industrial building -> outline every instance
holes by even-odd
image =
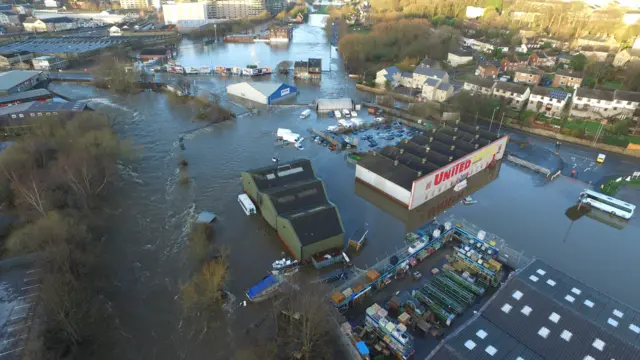
[[[86,103],[76,102],[35,101],[4,107],[0,107],[0,129],[6,134],[19,134],[29,130],[36,120],[49,117],[66,118],[70,118],[75,114],[84,111],[88,109]]]
[[[345,242],[343,225],[337,207],[328,200],[323,182],[316,177],[310,161],[306,159],[301,159],[290,162],[242,172],[241,177],[244,191],[256,204],[265,220],[277,231],[278,235],[295,258],[299,260],[306,260],[314,255],[333,249],[343,249]]]
[[[387,146],[379,152],[373,151],[364,156],[356,166],[356,180],[373,187],[411,210],[449,189],[463,189],[467,184],[466,179],[494,164],[502,158],[508,141],[508,136],[501,137],[472,125],[458,123],[450,127],[446,126],[436,130],[431,130],[402,141],[395,146]]]
[[[328,112],[336,110],[340,110],[347,109],[352,110],[354,107],[354,102],[349,98],[339,98],[337,99],[318,99],[316,103],[316,110],[319,112]]]
[[[16,70],[8,71],[9,72],[0,73],[0,95],[9,95],[29,90],[47,78],[42,71]]]
[[[297,89],[293,86],[282,83],[279,83],[262,81],[260,82],[245,82],[228,85],[226,89],[228,94],[232,95],[258,103],[269,105],[297,96]]]
[[[50,71],[54,71],[67,68],[69,65],[69,61],[66,59],[62,59],[58,57],[54,56],[41,56],[32,59],[34,69],[39,70]]]
[[[53,94],[46,89],[34,89],[10,95],[0,97],[0,107],[15,105],[20,103],[38,101],[46,101],[53,98]]]
[[[447,338],[428,356],[427,360],[523,359],[532,360],[589,360],[604,359],[627,360],[637,359],[640,352],[640,312],[579,281],[539,260],[535,260],[512,276],[507,281],[473,320]]]
[[[24,63],[33,58],[33,53],[28,51],[20,50],[22,51],[4,52],[0,53],[0,68],[7,68],[15,66],[19,66],[22,63]]]

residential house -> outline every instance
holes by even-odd
[[[268,38],[272,41],[282,41],[287,42],[291,40],[293,31],[293,28],[289,26],[284,26],[282,27],[276,27],[269,30]]]
[[[32,59],[33,66],[35,70],[54,71],[67,68],[69,64],[68,60],[59,58],[55,56],[40,56]]]
[[[416,67],[412,76],[413,81],[411,87],[421,89],[425,83],[426,79],[435,79],[444,83],[449,83],[449,76],[447,72],[443,70],[426,67]]]
[[[541,47],[540,45],[532,40],[528,40],[524,38],[522,40],[522,44],[516,47],[514,51],[522,53],[527,53],[530,51],[538,49]]]
[[[0,24],[9,25],[19,25],[20,21],[18,16],[19,15],[12,11],[0,11]]]
[[[557,38],[547,37],[542,37],[538,38],[538,44],[542,45],[547,44],[548,44],[555,48],[561,49],[565,49],[569,48],[569,43],[563,40]]]
[[[618,110],[619,108],[622,112],[619,117],[626,117],[630,118],[634,116],[637,112],[640,107],[640,93],[638,92],[625,91],[621,90],[616,90],[614,94],[614,109]]]
[[[428,78],[424,83],[422,89],[422,98],[428,101],[443,102],[450,98],[453,94],[454,89],[452,85],[436,78]]]
[[[632,48],[628,48],[616,54],[616,55],[613,61],[613,65],[617,67],[624,67],[632,65],[640,65],[640,48],[636,49]]]
[[[485,78],[494,79],[497,77],[498,73],[498,68],[495,66],[488,63],[484,63],[479,65],[476,70],[475,75],[482,77],[480,78]]]
[[[376,85],[384,87],[388,81],[392,86],[396,86],[400,83],[400,79],[402,75],[400,71],[396,66],[393,66],[388,68],[381,70],[376,73],[376,77],[375,81]]]
[[[67,17],[57,17],[55,18],[48,18],[44,19],[32,18],[27,18],[23,23],[25,31],[34,32],[51,32],[67,30],[73,29],[77,28],[77,22],[71,18]]]
[[[426,58],[422,60],[418,66],[419,67],[424,67],[438,69],[442,69],[442,66],[440,62],[439,61],[427,58]]]
[[[530,95],[530,91],[529,87],[520,84],[498,81],[494,84],[493,91],[493,97],[499,98],[503,100],[507,106],[521,110],[524,106],[528,99]]]
[[[14,66],[18,66],[20,64],[32,59],[33,57],[33,53],[23,50],[19,50],[21,51],[17,51],[0,53],[0,68],[6,68]]]
[[[586,56],[588,58],[594,59],[596,61],[600,62],[604,62],[608,59],[610,52],[610,48],[607,46],[599,46],[585,45],[580,48],[579,52]]]
[[[489,39],[483,38],[477,39],[465,37],[462,37],[461,41],[463,45],[471,48],[475,50],[487,53],[491,53],[496,49],[500,49],[505,52],[508,51],[508,46],[503,44],[496,40]]]
[[[140,59],[144,62],[155,60],[165,61],[164,62],[168,61],[170,52],[164,48],[147,48],[140,51]]]
[[[556,71],[552,84],[553,87],[570,87],[577,88],[581,86],[584,77],[582,73],[572,71],[568,70],[564,70],[560,69],[561,70]]]
[[[614,105],[614,91],[582,88],[577,88],[574,93],[570,112],[571,116],[580,118],[601,119],[608,119],[617,117],[621,115],[623,111],[618,107]]]
[[[322,60],[319,58],[310,58],[308,59],[308,63],[309,69],[308,67],[309,76],[313,78],[320,78],[322,73]]]
[[[475,94],[479,94],[487,96],[491,96],[493,91],[494,81],[492,80],[479,77],[470,77],[465,80],[464,86],[463,88],[468,91]]]
[[[534,68],[520,68],[515,70],[514,81],[516,83],[525,83],[529,85],[539,85],[545,72]]]
[[[295,61],[294,64],[294,78],[297,79],[308,79],[309,77],[309,65],[307,61]]]
[[[519,68],[526,67],[529,61],[528,57],[526,55],[508,54],[500,62],[502,71],[509,72],[514,71]]]
[[[467,64],[473,62],[473,56],[471,52],[458,49],[456,50],[452,50],[448,52],[447,61],[452,67],[456,67]]]
[[[532,53],[529,57],[529,65],[539,67],[555,67],[557,60],[556,56],[552,56],[543,51]]]
[[[568,54],[561,54],[557,55],[557,60],[558,64],[569,64],[572,58],[572,55]]]
[[[568,102],[570,94],[566,92],[545,87],[535,86],[531,91],[527,107],[527,110],[538,112],[551,117],[560,118],[564,109]]]
[[[597,47],[601,46],[609,48],[616,48],[620,45],[617,42],[614,37],[608,37],[604,38],[595,36],[584,36],[576,40],[576,47],[588,46],[592,46]]]
[[[113,27],[109,28],[109,35],[112,36],[122,36],[122,31],[119,27],[115,26],[111,26]]]

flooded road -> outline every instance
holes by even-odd
[[[314,126],[320,128],[335,124],[335,119],[317,118],[315,113],[303,121],[298,116],[304,107],[275,106],[228,122],[207,127],[192,121],[194,115],[189,108],[168,102],[165,94],[147,92],[131,96],[114,95],[88,86],[69,84],[52,84],[53,90],[76,99],[86,99],[110,109],[116,116],[115,129],[140,147],[139,156],[130,166],[121,168],[122,181],[106,205],[105,222],[108,226],[99,266],[108,274],[106,295],[119,326],[113,339],[102,341],[90,356],[95,359],[233,359],[233,348],[241,343],[243,332],[264,310],[266,305],[250,305],[220,317],[218,326],[203,333],[194,333],[188,321],[184,321],[177,297],[180,284],[186,281],[195,267],[186,260],[185,251],[188,229],[198,212],[207,209],[219,215],[215,228],[214,243],[228,245],[231,249],[229,290],[238,298],[261,277],[285,248],[265,221],[259,216],[246,217],[237,203],[237,196],[242,190],[239,175],[241,171],[270,164],[273,155],[284,161],[302,157],[310,158],[317,174],[325,183],[329,199],[339,207],[347,236],[365,223],[370,230],[367,244],[353,259],[358,266],[372,263],[403,244],[403,235],[410,227],[388,212],[354,193],[354,168],[344,161],[344,155],[305,140],[305,151],[276,147],[274,133],[278,127],[288,128],[307,137],[307,128]],[[504,164],[499,176],[473,195],[480,203],[470,206],[457,205],[452,211],[504,238],[514,248],[524,250],[526,255],[539,257],[578,278],[635,306],[640,308],[640,288],[626,286],[624,282],[611,280],[640,272],[640,262],[635,261],[640,231],[637,215],[622,231],[585,217],[573,223],[563,214],[586,184],[562,177],[546,186],[535,176]],[[188,66],[242,66],[251,63],[275,67],[279,61],[322,57],[325,72],[320,84],[295,82],[300,92],[297,103],[308,103],[320,97],[350,96],[357,101],[371,98],[370,94],[356,92],[353,82],[347,80],[334,50],[331,60],[322,28],[304,25],[294,30],[294,41],[286,49],[273,49],[264,44],[220,44],[204,49],[190,42],[182,43],[179,61]],[[197,85],[224,96],[224,84],[230,81],[212,77],[196,77]],[[177,162],[180,156],[189,162],[190,184],[178,184]],[[271,80],[294,83],[292,78],[272,76]],[[180,150],[177,139],[183,133],[186,150]]]

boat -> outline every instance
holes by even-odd
[[[350,110],[350,113],[352,117],[356,117],[358,116],[357,112],[352,110],[351,112]]]
[[[193,67],[188,67],[186,71],[187,75],[196,75],[200,74],[199,70],[197,68]]]
[[[462,202],[464,205],[468,205],[477,203],[477,200],[473,200],[470,196],[468,196],[464,198]]]
[[[304,150],[304,146],[299,142],[297,142],[296,141],[295,146],[298,150]]]
[[[247,76],[252,76],[257,75],[257,69],[245,68],[243,68],[242,71],[242,75]]]
[[[199,73],[202,74],[210,74],[211,72],[211,68],[208,66],[202,66],[201,68],[200,66]]]
[[[185,73],[185,69],[181,66],[171,66],[170,68],[169,66],[168,72],[173,73],[179,74],[183,74]]]
[[[222,75],[226,75],[227,73],[227,68],[223,66],[219,66],[215,67],[215,72]]]
[[[311,113],[311,110],[307,109],[303,111],[300,116],[301,119],[307,118]]]
[[[242,71],[240,67],[232,67],[231,70],[231,75],[241,75],[242,73]]]
[[[256,71],[256,75],[267,75],[271,74],[271,68],[269,67],[263,67],[265,68],[261,68],[253,69]]]
[[[312,257],[311,259],[313,266],[317,269],[325,268],[325,267],[345,261],[345,256],[343,256],[342,250],[329,250],[329,251],[318,254]]]
[[[330,112],[332,111],[328,112],[328,117],[333,118],[334,116],[334,112]]]
[[[328,273],[318,276],[317,280],[311,282],[318,283],[332,283],[342,279],[347,279],[349,274],[344,268],[342,269],[334,270]]]
[[[338,110],[335,110],[334,113],[336,118],[340,118],[342,117],[342,113]]]
[[[249,301],[256,302],[262,301],[271,297],[278,293],[280,286],[284,281],[284,276],[271,273],[260,280],[258,283],[247,290],[246,295]]]
[[[298,267],[299,265],[299,261],[285,258],[279,260],[277,260],[272,263],[272,268],[275,270],[282,270],[288,268],[294,267]]]
[[[351,112],[349,110],[345,109],[341,112],[343,112],[344,117],[351,117]]]

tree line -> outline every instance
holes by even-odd
[[[33,130],[0,153],[0,184],[3,208],[20,219],[19,225],[3,243],[4,256],[16,256],[35,253],[39,255],[36,266],[40,268],[39,305],[45,320],[36,342],[43,346],[29,346],[31,358],[58,358],[73,351],[93,337],[95,324],[107,322],[106,313],[95,285],[93,260],[100,243],[93,237],[92,225],[95,218],[94,212],[111,189],[111,185],[117,176],[117,162],[131,153],[129,144],[121,140],[112,130],[107,116],[99,112],[81,112],[69,120],[53,117],[31,123]]]

